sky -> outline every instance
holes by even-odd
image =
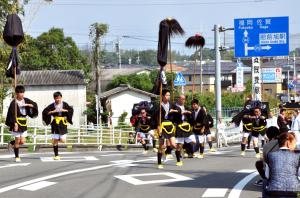
[[[120,38],[122,49],[133,49],[138,50],[153,49],[157,49],[158,29],[160,21],[168,17],[172,17],[178,20],[186,33],[184,36],[177,36],[172,39],[172,48],[183,54],[190,54],[194,51],[183,46],[188,37],[195,35],[195,33],[201,33],[206,41],[206,47],[213,48],[214,40],[214,32],[212,31],[214,24],[218,24],[227,28],[233,27],[235,17],[236,18],[274,17],[279,16],[289,16],[290,46],[290,50],[300,46],[300,16],[299,14],[300,0],[53,0],[50,2],[43,0],[31,0],[29,4],[25,6],[25,16],[23,19],[23,24],[25,32],[35,37],[53,27],[62,28],[67,36],[71,36],[80,48],[84,48],[91,45],[89,37],[89,29],[90,25],[96,22],[101,23],[105,23],[109,25],[109,31],[103,40],[106,50],[113,50],[114,43]],[[226,46],[233,46],[233,31],[226,31]],[[128,36],[131,38],[125,38],[122,36]],[[223,43],[223,35],[221,39]]]

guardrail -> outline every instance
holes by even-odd
[[[68,132],[66,145],[89,145],[98,146],[98,149],[101,150],[103,145],[108,146],[120,145],[124,146],[133,145],[139,145],[138,141],[136,137],[136,133],[132,127],[123,125],[125,126],[111,127],[99,127],[81,126],[77,128],[71,127],[68,128]],[[25,145],[32,145],[34,151],[37,145],[52,145],[51,132],[51,128],[44,126],[28,126],[28,136]],[[11,139],[11,135],[8,129],[4,124],[0,124],[0,146],[4,146],[8,144],[9,140]],[[238,137],[240,133],[238,128],[235,127],[225,128],[225,135],[226,133],[228,143],[235,142],[233,141],[239,140]],[[212,134],[215,134],[212,128]]]

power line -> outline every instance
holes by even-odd
[[[208,2],[179,2],[159,3],[113,3],[95,3],[91,2],[81,3],[76,3],[72,2],[68,3],[55,3],[55,2],[50,5],[55,6],[182,6],[201,5],[216,5],[235,4],[242,4],[255,3],[270,2],[274,2],[277,0],[248,0],[246,1],[228,1]],[[34,2],[32,2],[28,4],[37,4]]]

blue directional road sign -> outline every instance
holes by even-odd
[[[254,57],[261,57],[268,56],[266,57],[277,56],[285,56],[289,55],[289,17],[267,17],[265,18],[243,18],[234,20],[234,26],[235,48],[235,57],[239,58]]]
[[[186,81],[181,72],[178,72],[174,81],[174,86],[185,86],[186,85]]]

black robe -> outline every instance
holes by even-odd
[[[203,122],[206,121],[205,116],[206,118],[206,114],[203,108],[201,107],[199,107],[200,109],[198,113],[196,119],[195,117],[196,113],[194,109],[191,116],[191,124],[193,127],[193,131],[196,135],[200,135],[201,134],[201,130],[203,126],[204,128],[205,123]],[[201,129],[199,129],[200,127]]]
[[[15,105],[15,99],[11,102],[8,110],[6,119],[5,123],[9,128],[10,131],[14,131],[14,126],[16,122],[15,110],[15,106],[17,106],[17,117],[22,117],[26,118],[28,116],[32,118],[34,118],[38,116],[38,108],[37,103],[36,103],[31,100],[27,98],[24,98],[25,104],[32,104],[33,106],[33,108],[27,106],[26,108],[25,106],[26,113],[25,115],[21,114],[20,109],[18,105]],[[27,125],[25,126],[21,126],[18,122],[18,132],[23,132],[27,130]],[[25,124],[25,120],[23,124],[22,122],[22,125]]]
[[[52,134],[58,134],[63,135],[67,133],[67,125],[62,121],[61,121],[57,124],[54,118],[55,117],[64,117],[68,123],[73,124],[72,120],[73,114],[73,108],[70,106],[65,102],[63,102],[63,107],[61,108],[68,110],[68,112],[62,112],[60,116],[59,113],[48,114],[49,112],[55,110],[55,103],[50,104],[50,105],[43,110],[42,114],[43,120],[47,126],[48,125],[51,124],[51,130]],[[50,118],[53,117],[53,119]]]

